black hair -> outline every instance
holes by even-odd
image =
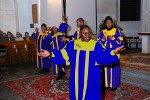
[[[90,29],[91,31],[91,28],[87,25],[83,25],[80,27],[80,31],[81,31],[86,28]]]
[[[41,27],[45,27],[47,31],[47,26],[44,22],[41,26]]]
[[[106,23],[108,19],[109,20],[112,22],[113,22],[113,20],[111,16],[106,16],[104,22],[105,29],[107,29]]]
[[[27,32],[25,32],[25,34],[30,34]]]
[[[51,29],[51,36],[55,35],[54,34],[54,30],[53,32],[54,27],[56,27],[58,32],[58,28],[56,26],[53,26]]]
[[[84,23],[84,19],[83,18],[79,18],[76,20]]]

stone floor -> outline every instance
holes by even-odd
[[[23,64],[19,65],[21,64],[17,65],[17,64],[15,65],[9,65],[9,66],[7,65],[1,66],[2,72],[2,78],[0,78],[0,82],[12,80],[25,77],[29,77],[34,75],[38,75],[39,69],[36,68],[36,64]],[[22,100],[22,98],[16,94],[9,90],[5,87],[1,85],[0,86],[0,100]]]
[[[2,78],[0,78],[0,82],[12,80],[20,78],[33,76],[35,75],[39,75],[39,72],[40,70],[36,68],[36,63],[32,63],[34,64],[25,64],[7,65],[1,66],[2,72]],[[4,88],[1,84],[0,86],[0,100],[22,100],[22,98],[16,94],[15,94],[9,90],[5,87]],[[123,54],[131,53],[136,52],[141,52],[137,50],[126,50]]]

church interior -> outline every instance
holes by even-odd
[[[82,100],[150,100],[150,26],[150,0],[0,0],[0,100]],[[98,65],[94,65],[94,67],[99,67],[99,75],[96,76],[97,71],[89,65],[86,61],[90,62],[95,56],[89,56],[93,53],[88,53],[87,52],[95,52],[95,49],[91,51],[93,44],[86,46],[83,51],[80,47],[81,45],[92,40],[104,47],[106,51],[113,50],[110,52],[111,56],[115,56],[119,53],[120,59],[117,55],[118,59],[117,64],[110,63],[109,65],[102,64]],[[95,88],[98,83],[100,93],[94,94]],[[53,58],[56,58],[58,50],[61,55],[53,63]],[[72,59],[76,56],[76,60],[69,60],[70,65],[67,65],[67,59]],[[72,84],[75,84],[75,94],[71,89]],[[80,65],[76,68],[74,73],[73,63]],[[82,64],[83,59],[79,60],[85,54],[85,64]],[[72,51],[70,44],[74,42],[74,49]],[[112,87],[116,83],[112,81],[119,81],[119,85]],[[115,65],[119,66],[119,72],[114,70],[116,66]],[[80,53],[78,56],[78,48],[75,54],[76,46],[79,47],[79,51]],[[111,52],[116,50],[118,52],[113,55],[111,53]],[[66,65],[61,65],[62,61],[66,61]],[[111,36],[106,33],[115,32]],[[49,52],[46,57],[45,49]],[[45,54],[41,58],[39,53]],[[76,41],[80,41],[79,44],[75,45]],[[81,65],[86,65],[84,70]],[[108,82],[109,75],[108,72],[110,72],[110,78]],[[118,44],[114,44],[114,41],[117,41]],[[70,80],[75,76],[74,81]],[[63,55],[64,51],[68,55]],[[106,70],[106,69],[110,67],[110,71]],[[121,47],[120,52],[117,48]],[[91,88],[91,97],[89,92]],[[99,56],[100,52],[95,55]],[[108,25],[112,25],[110,29]],[[115,79],[115,77],[119,77],[119,79]],[[89,99],[93,97],[97,99]],[[110,47],[107,47],[108,42]],[[82,32],[87,30],[89,32]],[[99,59],[104,59],[106,55],[104,57]],[[82,93],[81,92],[81,88],[83,88]],[[81,54],[85,50],[85,53]],[[81,74],[84,74],[83,78]],[[76,98],[73,98],[74,94]],[[71,55],[68,53],[72,52]],[[106,62],[110,59],[109,57]],[[113,29],[116,31],[111,31]],[[118,33],[119,35],[114,35]],[[101,34],[103,34],[102,39]],[[110,86],[108,85],[110,81]],[[57,52],[55,53],[56,48]],[[79,25],[83,23],[83,25]],[[88,58],[86,54],[88,54]],[[75,73],[75,75],[71,74]]]

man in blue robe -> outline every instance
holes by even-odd
[[[57,64],[70,65],[71,65],[70,80],[70,100],[102,100],[101,89],[101,67],[97,66],[98,65],[104,64],[107,65],[113,62],[114,63],[118,62],[119,56],[120,55],[116,53],[123,52],[121,51],[125,48],[121,47],[120,47],[114,50],[111,49],[107,50],[98,42],[93,40],[92,37],[92,32],[91,28],[87,25],[83,25],[80,29],[81,39],[78,39],[74,41],[70,41],[62,50],[55,50],[55,49],[51,51],[50,52],[46,50],[42,50],[42,52],[38,54],[39,56],[44,57],[49,57],[51,61]]]
[[[65,32],[63,30],[66,28],[59,30],[59,31],[63,31],[61,32],[59,32],[58,33],[58,28],[55,26],[53,26],[51,30],[51,34],[53,34],[52,39],[52,48],[57,50],[61,50],[63,47],[64,49],[65,43],[62,39],[64,36],[63,32]],[[65,74],[65,68],[64,67],[66,66],[61,65],[53,64],[53,70],[54,74],[58,74],[58,77],[55,79],[59,80],[64,78],[63,77]],[[69,27],[65,27],[67,28]]]

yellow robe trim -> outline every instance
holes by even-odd
[[[76,62],[75,73],[75,90],[76,100],[80,100],[77,98],[79,98],[78,94],[79,96],[79,90],[78,92],[79,86],[78,87],[79,83],[78,81],[79,79],[79,71],[78,73],[79,69],[79,60],[80,50],[77,50],[76,58]]]
[[[115,55],[119,58],[117,59],[120,59],[120,54],[115,54],[114,51],[113,49],[110,53],[113,57]]]
[[[56,74],[58,74],[58,65],[56,65]]]
[[[105,87],[108,87],[108,83],[107,76],[107,67],[104,67],[105,73]]]
[[[64,48],[63,50],[62,48],[61,53],[66,62],[66,65],[70,65],[69,58],[68,54]]]
[[[108,36],[108,35],[112,36],[116,34],[116,30],[118,30],[116,28],[112,28],[112,29],[108,31],[107,29],[103,30],[102,29],[104,36]]]
[[[112,89],[112,72],[113,74],[112,69],[112,65],[111,63],[110,74],[110,86]]]
[[[97,41],[96,41],[92,39],[88,42],[84,42],[80,40],[82,39],[77,39],[79,40],[75,40],[74,45],[74,49],[77,50],[81,50],[94,51],[95,47]]]
[[[82,100],[86,99],[85,98],[87,87],[88,81],[88,77],[89,63],[89,55],[90,51],[86,51],[86,55],[85,66],[84,79],[84,85],[83,96]]]

